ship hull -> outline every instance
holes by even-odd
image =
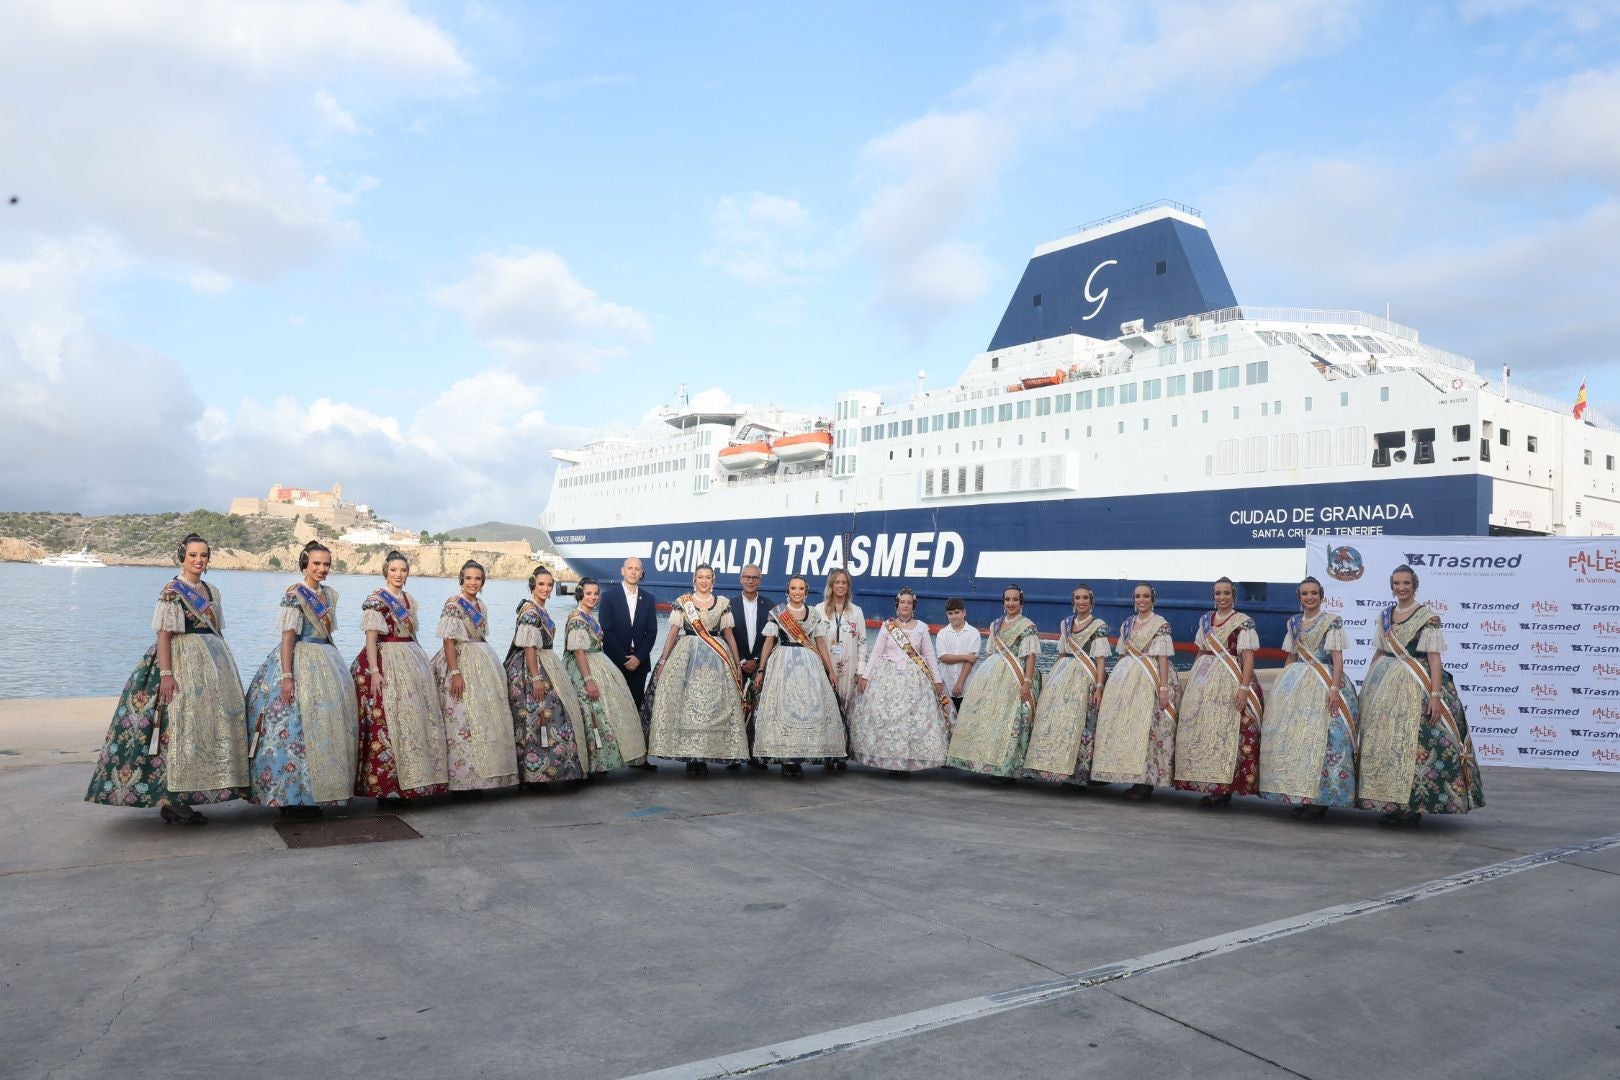
[[[1129,612],[1131,591],[1138,581],[1151,582],[1178,641],[1191,641],[1198,615],[1209,608],[1212,579],[1225,575],[1238,583],[1238,605],[1258,620],[1265,646],[1279,645],[1286,617],[1298,610],[1294,590],[1303,571],[1303,538],[1310,534],[1486,535],[1491,511],[1491,481],[1476,474],[1332,484],[1298,484],[1094,498],[1069,498],[860,510],[855,512],[557,529],[552,538],[560,552],[581,575],[614,581],[625,556],[643,559],[646,586],[665,600],[690,587],[691,573],[702,562],[714,566],[721,591],[736,592],[737,573],[748,563],[761,565],[766,593],[780,597],[791,574],[805,574],[817,596],[827,573],[841,566],[851,570],[858,599],[870,617],[887,615],[896,590],[907,585],[919,595],[919,615],[933,623],[944,622],[943,602],[951,596],[967,600],[970,621],[982,627],[1001,612],[1001,590],[1015,582],[1024,590],[1026,613],[1046,632],[1071,610],[1070,591],[1080,581],[1094,588],[1099,615],[1115,626]],[[1394,567],[1368,567],[1368,573],[1385,574]]]

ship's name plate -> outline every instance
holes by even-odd
[[[654,545],[653,565],[660,572],[690,573],[701,565],[710,565],[720,574],[735,574],[747,565],[758,565],[765,574],[801,574],[814,577],[823,576],[838,568],[846,568],[854,578],[865,576],[914,579],[951,577],[961,569],[965,552],[963,537],[955,531],[785,536],[780,538],[661,540]]]

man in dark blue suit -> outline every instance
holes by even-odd
[[[623,674],[638,709],[642,706],[647,676],[650,669],[650,656],[657,634],[656,610],[654,596],[638,587],[644,571],[640,558],[628,557],[621,566],[621,586],[604,588],[600,606],[600,623],[603,634],[603,652]],[[658,767],[649,761],[638,767],[652,772]],[[643,718],[644,734],[647,724]]]
[[[744,677],[747,732],[750,748],[753,744],[754,726],[753,712],[757,702],[753,676],[757,670],[765,639],[762,632],[774,603],[759,593],[761,578],[760,566],[750,565],[744,567],[740,574],[741,593],[732,599],[731,604],[734,626],[733,632],[739,651],[740,668]],[[766,767],[763,763],[751,758],[751,762],[758,767]]]

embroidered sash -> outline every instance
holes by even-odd
[[[379,598],[389,610],[396,627],[400,631],[401,636],[414,637],[415,631],[414,621],[409,608],[408,602],[400,600],[384,589],[380,589],[372,594]]]
[[[1308,665],[1330,692],[1335,690],[1331,670],[1318,658],[1314,647],[1302,641],[1303,635],[1309,632],[1303,628],[1303,616],[1296,615],[1290,618],[1289,623],[1296,655]],[[1346,721],[1353,753],[1359,754],[1359,735],[1354,716],[1342,687],[1336,690],[1341,715]],[[1322,624],[1323,636],[1330,632],[1338,620],[1338,616],[1330,616]]]
[[[997,656],[1006,664],[1013,675],[1022,684],[1024,677],[1024,667],[1000,636],[1000,631],[1003,625],[1003,618],[996,618],[992,623],[989,629],[989,638],[991,646]]]
[[[218,612],[213,605],[206,585],[196,589],[177,575],[168,586],[180,600],[183,606],[199,621],[213,629],[216,633],[220,630]]]
[[[1253,686],[1243,682],[1240,662],[1233,656],[1224,643],[1221,630],[1213,625],[1213,616],[1207,613],[1199,620],[1205,648],[1218,658],[1223,666],[1243,691],[1245,699],[1242,709],[1258,720],[1262,711],[1261,702]],[[1246,624],[1240,622],[1231,632],[1240,632]]]
[[[789,612],[788,605],[784,603],[773,609],[770,615],[797,645],[814,649],[815,643],[808,633],[795,617]]]
[[[478,609],[478,605],[467,600],[465,596],[459,594],[455,599],[464,617],[472,626],[476,630],[482,628],[485,621],[485,615]]]
[[[1072,616],[1062,623],[1065,639],[1069,641],[1074,650],[1072,654],[1085,668],[1089,672],[1094,686],[1101,684],[1103,677],[1101,660],[1089,655],[1089,648],[1098,634],[1106,631],[1106,625],[1092,616],[1081,630],[1090,632],[1081,636],[1075,629]]]
[[[1428,671],[1394,635],[1394,605],[1384,610],[1380,617],[1380,647],[1397,660],[1402,668],[1414,678],[1426,696],[1435,693],[1439,688],[1431,684]],[[1427,698],[1436,703],[1439,720],[1452,736],[1460,750],[1465,746],[1457,721],[1442,695]],[[1467,769],[1467,754],[1463,755],[1465,773]],[[1424,621],[1434,617],[1431,612]]]
[[[908,635],[895,619],[885,620],[884,628],[892,640],[903,652],[923,673],[932,687],[936,681],[933,673],[911,642]],[[941,690],[936,697],[943,713],[948,719],[952,707],[949,696]]]
[[[1165,683],[1161,680],[1157,664],[1154,659],[1147,656],[1145,652],[1138,648],[1133,640],[1135,627],[1133,616],[1121,630],[1119,642],[1126,655],[1135,660],[1147,673],[1154,685],[1156,691],[1165,687]],[[1173,700],[1163,707],[1162,712],[1173,720],[1178,720],[1177,706]],[[1157,635],[1157,627],[1149,638]]]
[[[724,662],[740,695],[744,693],[744,681],[740,670],[730,650],[710,632],[703,620],[703,611],[697,607],[692,594],[685,594],[677,599],[689,630]],[[714,606],[718,606],[719,601],[717,597]]]
[[[577,610],[568,617],[571,624],[577,620],[586,630],[591,639],[593,649],[600,649],[603,639],[603,633],[598,622],[585,612]]]
[[[334,631],[332,606],[326,599],[326,590],[322,586],[319,592],[310,589],[300,581],[291,589],[307,621],[312,625],[323,630],[326,637],[330,640]]]

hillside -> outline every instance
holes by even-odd
[[[82,547],[132,560],[168,559],[179,539],[191,532],[207,537],[215,549],[230,548],[251,552],[264,552],[293,543],[294,527],[292,520],[224,515],[203,509],[189,512],[85,517],[76,513],[33,512],[29,513],[0,513],[0,536],[19,540],[52,553],[77,550]]]
[[[447,530],[445,535],[449,538],[483,541],[513,541],[520,540],[529,542],[534,550],[545,553],[556,553],[548,533],[544,529],[502,522],[490,521]]]

